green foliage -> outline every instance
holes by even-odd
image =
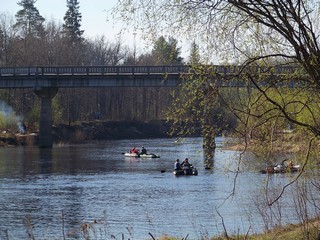
[[[56,98],[53,98],[52,103],[52,109],[53,123],[56,124],[60,122],[61,122],[62,118],[62,108],[61,108],[59,103],[58,98],[54,97]]]
[[[33,105],[33,106],[26,117],[26,120],[29,124],[34,125],[38,125],[39,119],[40,121],[40,100]],[[52,103],[52,113],[53,123],[55,124],[59,123],[62,119],[62,111],[57,98],[53,98]]]
[[[0,113],[0,128],[3,129],[9,129],[15,131],[17,128],[17,124],[18,120],[15,114],[13,113],[12,113],[8,115],[4,115],[1,111]]]
[[[32,124],[36,124],[36,126],[39,121],[40,117],[40,105],[38,104],[36,105],[34,105],[31,109],[31,110],[28,115],[27,120],[28,122]]]
[[[167,120],[173,123],[171,134],[174,135],[183,136],[193,134],[200,130],[205,142],[205,146],[211,149],[215,148],[215,138],[217,134],[231,126],[234,127],[232,122],[234,118],[230,112],[225,107],[220,97],[221,91],[214,81],[215,77],[217,77],[210,67],[200,66],[195,66],[190,70],[195,74],[186,75],[178,89],[172,92],[173,98],[174,99],[167,113]]]
[[[195,65],[199,65],[201,61],[201,59],[199,51],[199,47],[194,40],[191,45],[190,55],[188,60],[188,64]]]
[[[158,39],[154,44],[154,46],[151,53],[154,64],[160,65],[158,64],[168,65],[181,64],[183,59],[180,55],[181,53],[181,48],[177,48],[177,40],[172,37],[169,37],[168,41],[162,36],[158,38]]]
[[[0,128],[5,128],[5,117],[3,113],[0,113]]]
[[[247,143],[251,150],[254,150],[257,155],[270,157],[276,155],[281,149],[285,151],[289,148],[288,143],[285,138],[289,133],[305,137],[297,142],[296,138],[292,138],[291,150],[308,151],[307,147],[308,143],[307,138],[318,135],[320,111],[319,110],[319,94],[307,87],[291,87],[292,79],[296,78],[296,73],[293,75],[289,74],[282,78],[271,79],[262,72],[248,77],[246,75],[241,75],[241,81],[247,79],[247,87],[235,88],[229,88],[229,93],[224,97],[224,101],[237,118],[237,124],[236,133]],[[257,84],[257,89],[249,85],[250,81]],[[301,146],[297,147],[295,143],[300,143]]]
[[[251,128],[251,133],[253,133],[262,140],[270,140],[273,132],[280,132],[288,129],[289,124],[293,127],[297,128],[309,125],[312,126],[317,126],[320,124],[319,120],[320,114],[319,109],[319,95],[309,91],[301,89],[290,89],[286,88],[278,89],[270,88],[262,93],[256,90],[252,90],[244,97],[247,99],[246,108],[243,104],[241,109],[239,106],[237,110],[238,112],[243,124]],[[306,128],[312,131],[312,127],[308,127]],[[245,100],[237,101],[239,103]],[[235,106],[237,103],[231,103]],[[273,103],[268,100],[272,99]],[[246,122],[242,119],[247,119]]]

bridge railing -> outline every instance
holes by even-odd
[[[3,76],[30,75],[30,76],[59,75],[112,75],[110,74],[119,75],[124,74],[128,75],[143,74],[173,74],[188,73],[192,72],[190,66],[184,65],[178,65],[174,66],[83,66],[49,67],[0,67],[0,77]],[[284,74],[288,74],[301,73],[302,69],[295,66],[282,66],[267,67],[255,66],[251,66],[246,68],[246,72],[257,73],[270,73],[278,75]],[[233,66],[216,65],[212,66],[207,66],[210,71],[218,74],[225,75],[231,75],[238,74],[241,69],[241,66]]]
[[[189,66],[180,65],[178,66],[89,66],[51,67],[4,67],[0,68],[0,76],[30,75],[66,75],[99,75],[116,74],[114,75],[123,74],[131,75],[138,74],[154,74],[175,73],[188,72]]]

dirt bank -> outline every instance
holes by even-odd
[[[81,122],[73,124],[60,124],[52,126],[53,140],[54,144],[67,143],[85,143],[86,141],[97,140],[124,139],[160,138],[169,137],[168,133],[171,125],[164,120],[156,120],[147,122],[131,121],[105,121],[95,120],[97,121]],[[38,129],[34,127],[28,126],[25,134],[17,133],[17,130],[2,130],[2,134],[0,134],[0,147],[23,145],[37,145],[38,141]],[[200,136],[199,131],[193,135],[188,136]]]
[[[75,143],[83,142],[93,140],[126,139],[153,138],[169,137],[167,133],[171,127],[164,121],[152,121],[148,122],[128,121],[94,121],[92,122],[84,122],[77,124],[68,125],[66,124],[60,124],[53,127],[53,138],[55,143],[62,143],[66,142]]]

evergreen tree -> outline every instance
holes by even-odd
[[[39,13],[38,9],[34,6],[36,0],[22,0],[17,3],[17,4],[22,7],[22,9],[18,11],[16,15],[15,14],[16,20],[17,21],[14,27],[21,28],[22,33],[24,36],[31,35],[38,36],[43,32],[44,26],[43,28],[43,23],[45,20]]]
[[[191,49],[189,59],[189,64],[193,65],[197,65],[200,64],[200,60],[201,60],[200,58],[199,47],[195,42],[194,40],[191,45]]]
[[[158,38],[158,39],[155,43],[151,54],[153,59],[154,64],[182,64],[183,58],[180,56],[181,52],[181,48],[177,48],[177,40],[172,37],[170,37],[168,41],[162,36]]]
[[[77,0],[67,0],[67,7],[68,9],[64,17],[65,24],[64,22],[63,26],[65,34],[70,38],[70,39],[73,43],[78,42],[82,40],[82,35],[84,31],[85,30],[80,30],[82,17],[81,13],[79,11],[79,1]]]
[[[4,49],[4,44],[5,46],[4,41],[4,33],[1,28],[0,26],[0,65],[1,67],[3,63]]]

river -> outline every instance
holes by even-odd
[[[261,209],[257,200],[263,194],[262,190],[268,179],[269,185],[282,186],[292,178],[284,174],[269,176],[257,172],[262,163],[256,164],[255,160],[244,160],[239,164],[239,152],[224,148],[225,138],[217,138],[217,150],[214,157],[214,162],[211,170],[206,170],[203,159],[202,138],[187,138],[178,143],[173,139],[154,139],[102,141],[78,145],[56,145],[51,149],[40,149],[36,147],[26,147],[4,148],[0,150],[0,239],[26,239],[31,236],[37,239],[84,239],[87,234],[93,239],[150,239],[149,232],[156,238],[166,235],[192,239],[199,239],[223,233],[225,227],[228,233],[252,233],[264,231],[267,219],[261,217]],[[172,173],[174,161],[178,158],[182,160],[187,157],[198,170],[198,176],[185,176],[175,177]],[[130,158],[124,157],[123,153],[130,149],[134,145],[140,147],[144,145],[148,151],[160,155],[160,158],[152,159]],[[281,219],[276,221],[287,222],[295,222],[299,218],[293,213],[294,207],[289,204],[291,197],[289,193],[284,195]],[[235,171],[239,165],[242,171],[237,175]]]

